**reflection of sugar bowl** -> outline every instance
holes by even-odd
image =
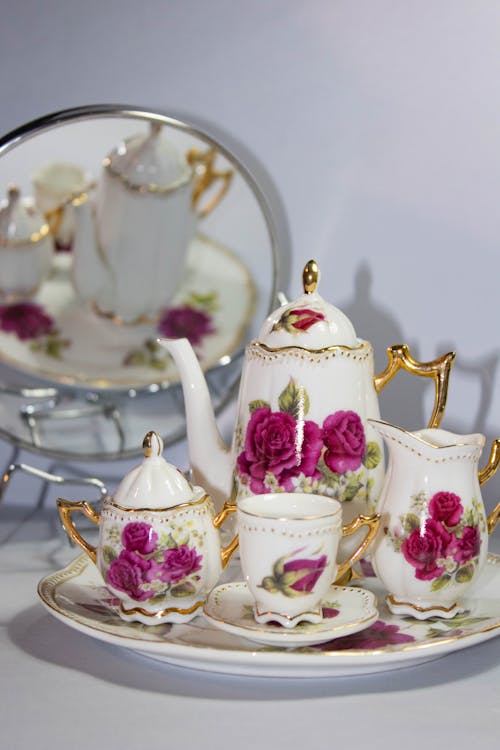
[[[124,477],[113,497],[106,498],[100,515],[88,503],[58,500],[59,511],[64,527],[71,539],[81,547],[98,567],[109,590],[120,599],[119,615],[126,620],[134,620],[153,625],[166,622],[186,622],[193,618],[218,579],[237,544],[237,537],[226,548],[221,548],[217,530],[230,510],[224,510],[215,517],[212,501],[201,487],[192,487],[179,470],[165,461],[161,454],[163,447],[161,439],[155,432],[149,432],[143,441],[145,460]],[[72,511],[80,511],[100,527],[97,548],[88,543],[75,528],[71,518]]]
[[[19,189],[12,185],[8,191],[7,200],[0,205],[0,292],[5,299],[13,300],[33,295],[50,269],[53,248],[53,242],[48,225],[30,198],[21,198]]]

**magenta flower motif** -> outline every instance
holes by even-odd
[[[165,310],[160,319],[158,325],[158,331],[163,336],[171,338],[187,338],[193,346],[200,344],[203,338],[209,334],[216,333],[211,317],[205,312],[186,306],[170,308]]]
[[[454,560],[460,564],[466,563],[467,562],[479,554],[481,541],[479,531],[477,526],[466,526],[463,530],[461,538],[456,538],[453,553]]]
[[[122,542],[126,550],[130,551],[134,551],[144,555],[150,554],[155,550],[158,538],[158,534],[153,529],[151,525],[143,522],[130,522],[124,527],[121,536]]]
[[[399,632],[399,626],[386,623],[380,620],[376,620],[369,628],[354,634],[342,637],[330,642],[314,646],[314,648],[321,650],[335,651],[340,650],[372,650],[387,647],[385,646],[414,642],[415,640],[414,636],[404,633]]]
[[[293,491],[292,479],[300,474],[310,477],[319,478],[320,474],[316,467],[323,447],[319,428],[314,421],[303,421],[300,431],[296,418],[287,412],[271,412],[270,407],[264,406],[254,410],[247,426],[244,449],[237,457],[238,470],[241,475],[248,476],[251,491],[257,495],[269,491],[265,483],[266,473],[272,473],[281,487],[288,491]]]
[[[434,520],[443,522],[449,527],[454,527],[459,523],[463,512],[463,507],[459,496],[451,492],[442,491],[435,494],[431,499],[429,503],[429,513]]]
[[[342,474],[348,471],[354,471],[360,467],[365,452],[366,444],[364,429],[359,415],[352,411],[339,411],[327,416],[323,423],[322,432],[322,437],[326,450],[324,456],[325,463],[333,472]]]
[[[134,552],[126,550],[123,550],[120,554],[111,564],[106,574],[106,581],[111,587],[124,592],[131,598],[139,601],[143,601],[156,595],[154,591],[142,588],[142,584],[150,582],[156,577],[159,567],[157,563],[153,560],[147,560]]]
[[[0,328],[6,332],[13,333],[21,340],[34,339],[51,333],[54,329],[54,322],[41,306],[37,304],[29,302],[22,302],[14,304],[0,306]]]
[[[177,548],[166,549],[164,553],[164,561],[161,567],[160,578],[163,582],[176,584],[191,574],[201,569],[202,555],[197,554],[196,548],[190,548],[186,545],[182,545]]]
[[[308,308],[287,309],[280,317],[273,327],[272,331],[279,331],[284,330],[292,334],[296,334],[300,332],[307,332],[311,326],[326,319],[324,313]]]
[[[304,574],[293,583],[288,586],[298,592],[308,593],[312,592],[316,583],[324,571],[327,564],[327,558],[325,554],[317,559],[298,559],[292,560],[284,564],[283,569],[283,574],[300,572]]]
[[[437,564],[437,559],[447,557],[449,545],[454,543],[454,538],[439,521],[428,518],[420,528],[414,529],[401,545],[401,550],[406,560],[416,568],[415,577],[420,580],[431,580],[437,578],[443,574],[446,568]]]

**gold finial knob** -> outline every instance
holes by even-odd
[[[145,436],[143,442],[143,453],[146,458],[150,457],[155,449],[156,447],[156,455],[161,456],[163,449],[163,442],[161,438],[158,433],[154,431],[149,431]]]
[[[310,294],[314,292],[316,288],[319,281],[319,269],[317,264],[315,260],[310,260],[305,266],[303,272],[303,287],[305,293]]]

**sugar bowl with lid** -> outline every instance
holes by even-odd
[[[50,269],[53,250],[53,240],[47,222],[30,197],[22,197],[19,189],[13,185],[8,188],[7,199],[0,204],[0,293],[4,300],[13,301],[31,296],[35,293]]]
[[[150,624],[187,622],[196,616],[207,595],[217,582],[237,545],[237,536],[225,547],[221,547],[218,529],[232,508],[225,508],[216,516],[211,499],[201,487],[192,486],[178,469],[162,457],[163,443],[157,432],[148,432],[143,441],[144,461],[124,477],[114,495],[105,499],[102,512],[98,513],[88,502],[72,502],[60,498],[57,502],[62,523],[69,536],[90,558],[97,566],[107,587],[120,601],[118,612],[122,619]],[[100,527],[97,547],[90,544],[75,527],[71,514],[79,511]]]

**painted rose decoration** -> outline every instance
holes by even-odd
[[[278,398],[278,410],[273,410],[270,404],[264,401],[254,401],[249,404],[250,416],[244,435],[237,437],[236,481],[240,492],[258,494],[283,491],[310,491],[331,496],[341,501],[347,501],[362,497],[367,499],[374,480],[367,474],[379,464],[382,456],[378,443],[366,440],[365,431],[360,416],[354,411],[340,410],[326,416],[321,425],[305,418],[310,408],[310,399],[306,389],[292,378]]]
[[[117,527],[111,528],[108,533],[110,543],[103,548],[104,558],[108,566],[105,572],[105,579],[110,587],[123,592],[136,601],[145,601],[167,593],[177,597],[190,596],[196,592],[196,586],[201,577],[197,573],[201,570],[203,556],[198,552],[196,546],[189,543],[189,537],[179,542],[172,533],[164,534],[162,539],[150,524],[142,522],[130,522],[124,526],[121,535]],[[117,545],[117,539],[121,544]]]
[[[466,511],[461,498],[453,492],[439,491],[428,500],[423,492],[412,498],[411,512],[400,517],[402,529],[384,530],[395,550],[401,553],[414,570],[415,579],[431,582],[431,590],[438,590],[451,582],[464,583],[471,581],[478,563],[481,544],[481,530],[485,531],[485,521],[478,502],[473,498],[471,508]]]
[[[244,449],[237,458],[237,464],[241,475],[248,477],[249,485],[252,492],[258,495],[267,492],[266,478],[270,473],[283,490],[293,490],[293,478],[298,477],[301,473],[308,477],[318,477],[317,464],[323,446],[320,428],[312,421],[304,421],[302,440],[298,444],[297,437],[297,419],[287,412],[272,412],[269,406],[258,407],[252,414],[247,429]]]
[[[314,325],[325,320],[325,313],[309,308],[296,308],[286,310],[272,328],[273,331],[286,331],[292,334],[297,334],[302,332],[306,332]]]
[[[260,587],[271,593],[281,593],[290,598],[294,598],[312,593],[316,584],[328,565],[328,560],[325,554],[308,558],[299,558],[293,557],[303,551],[302,548],[285,557],[280,558],[274,563],[272,575],[264,577]],[[319,555],[320,549],[313,555]]]
[[[70,345],[69,340],[62,338],[52,318],[41,305],[31,302],[19,302],[11,304],[0,305],[0,330],[15,335],[20,341],[30,341],[30,348],[34,351],[38,351],[48,356],[59,359],[61,355],[61,350]]]

